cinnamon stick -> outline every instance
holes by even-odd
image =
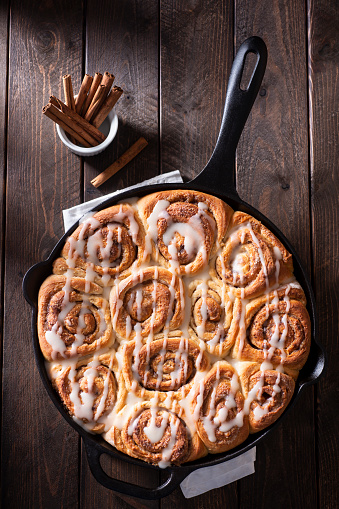
[[[103,84],[106,88],[106,94],[103,100],[104,101],[109,93],[115,78],[114,75],[106,71],[103,76],[101,83],[102,86]]]
[[[74,112],[75,110],[75,103],[72,84],[71,77],[71,75],[67,74],[63,76],[63,85],[65,100],[66,105],[72,109]]]
[[[54,96],[50,96],[50,103],[54,105],[62,111],[68,117],[75,122],[76,126],[70,126],[75,130],[79,131],[81,129],[88,133],[92,138],[98,142],[95,144],[101,143],[106,139],[103,133],[102,133],[95,127],[83,118],[77,113],[73,111],[61,101]]]
[[[75,103],[73,90],[71,76],[70,74],[67,74],[63,76],[63,85],[65,101],[66,105],[70,107],[74,112],[75,110]],[[73,143],[75,143],[75,139],[71,137],[70,140]]]
[[[104,97],[106,90],[106,86],[104,85],[99,85],[99,86],[87,111],[84,117],[88,122],[90,122],[92,118],[97,112],[102,103],[102,98]]]
[[[100,84],[103,77],[101,73],[96,72],[87,97],[84,103],[82,111],[82,116],[84,117],[89,107],[98,88]]]
[[[92,119],[92,125],[98,128],[103,123],[110,111],[111,111],[123,92],[121,88],[117,86],[114,86],[103,103],[101,107],[97,113]]]
[[[114,80],[114,75],[106,71],[104,74],[100,84],[84,117],[86,120],[91,121],[95,116],[98,112],[102,105],[108,95]]]
[[[97,188],[112,176],[115,174],[127,164],[149,144],[142,136],[130,148],[111,165],[105,170],[91,181],[92,185]]]
[[[87,97],[87,94],[90,89],[91,85],[93,81],[93,77],[87,74],[85,74],[78,94],[75,100],[75,108],[76,112],[80,115],[81,113],[82,107]]]
[[[56,123],[59,124],[62,129],[69,134],[86,148],[90,148],[91,146],[80,134],[75,131],[59,117],[55,114],[55,110],[59,111],[55,106],[49,103],[49,104],[44,107],[42,111],[43,111],[44,116],[45,115]],[[65,116],[67,119],[66,115]]]

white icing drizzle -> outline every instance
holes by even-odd
[[[153,331],[156,308],[158,273],[156,268],[153,282],[152,299],[151,332],[145,339],[141,334],[141,321],[143,313],[143,291],[141,286],[135,289],[135,300],[129,302],[129,306],[135,306],[137,322],[133,325],[129,315],[126,321],[126,339],[117,344],[117,351],[105,348],[99,349],[88,365],[85,374],[88,390],[79,396],[79,384],[76,380],[78,358],[76,349],[84,343],[85,315],[91,303],[87,294],[98,276],[94,269],[99,264],[105,273],[101,276],[105,306],[97,311],[100,318],[99,337],[107,330],[104,315],[110,293],[115,292],[116,305],[112,323],[114,330],[123,300],[118,297],[117,288],[120,281],[117,276],[112,283],[108,269],[118,266],[122,248],[123,228],[128,224],[127,230],[134,243],[138,241],[139,226],[132,211],[123,211],[123,204],[111,222],[105,225],[108,233],[105,242],[98,228],[102,226],[92,215],[84,216],[78,239],[69,238],[69,249],[62,307],[55,324],[44,336],[53,349],[52,356],[55,362],[47,364],[50,377],[56,378],[66,367],[70,367],[69,378],[71,385],[70,399],[74,407],[75,420],[89,431],[95,422],[103,423],[107,432],[113,426],[121,430],[129,421],[128,434],[132,435],[138,423],[142,409],[131,419],[134,410],[141,407],[147,394],[151,417],[143,432],[153,445],[161,440],[168,425],[170,430],[170,439],[161,454],[160,468],[164,468],[170,465],[180,421],[182,415],[188,430],[195,430],[197,421],[201,418],[210,442],[216,442],[216,432],[227,433],[235,426],[242,428],[245,415],[249,414],[252,402],[260,397],[264,384],[265,370],[276,369],[277,375],[271,397],[261,406],[257,405],[253,412],[254,418],[258,420],[268,413],[271,400],[281,391],[280,384],[286,352],[284,348],[288,332],[288,314],[290,307],[289,291],[296,283],[287,284],[283,299],[279,300],[278,291],[282,254],[278,247],[273,247],[275,270],[274,283],[270,285],[264,254],[250,222],[243,224],[229,232],[228,240],[235,246],[230,263],[233,274],[233,284],[239,278],[241,294],[241,310],[239,318],[239,356],[243,350],[246,340],[246,307],[251,299],[245,299],[244,278],[244,267],[246,260],[242,247],[248,230],[257,250],[266,285],[266,318],[273,320],[272,333],[269,344],[264,344],[264,360],[260,366],[260,379],[245,398],[244,409],[228,420],[229,412],[237,408],[236,395],[240,388],[236,371],[230,381],[230,391],[224,398],[222,408],[216,409],[216,390],[221,377],[218,363],[216,379],[211,392],[208,413],[200,418],[204,395],[204,380],[209,370],[201,371],[201,365],[204,354],[210,359],[211,365],[220,360],[219,356],[206,353],[206,344],[202,339],[198,339],[200,351],[195,364],[196,371],[189,392],[181,388],[181,398],[177,402],[174,388],[181,377],[186,381],[188,365],[188,339],[190,334],[191,307],[188,299],[190,282],[200,279],[195,289],[201,293],[201,324],[195,329],[199,338],[204,338],[208,316],[207,300],[209,289],[208,283],[210,279],[202,218],[207,219],[215,231],[215,222],[207,212],[208,204],[198,202],[198,212],[185,223],[175,223],[167,211],[170,201],[159,199],[147,221],[147,233],[145,241],[144,258],[141,264],[132,263],[131,274],[136,286],[142,283],[142,268],[156,266],[157,260],[146,261],[152,250],[152,240],[156,245],[158,238],[158,219],[165,219],[168,227],[162,238],[170,256],[168,269],[172,274],[172,281],[168,287],[170,294],[169,312],[162,332],[163,344],[158,356],[156,379],[156,390],[151,392],[141,387],[147,384],[147,373],[150,362],[150,347],[155,338]],[[122,409],[114,407],[110,412],[104,413],[109,387],[109,377],[105,377],[101,398],[94,415],[92,409],[96,398],[93,389],[100,355],[107,350],[112,352],[118,366],[114,371],[118,382],[122,375],[123,359],[132,331],[135,332],[131,367],[132,381]],[[201,256],[205,266],[198,274],[190,275],[191,262],[186,265],[186,274],[179,278],[181,304],[184,313],[179,344],[174,356],[170,389],[161,400],[159,390],[163,376],[167,345],[170,338],[170,323],[173,316],[176,295],[175,282],[180,272],[176,242],[177,233],[183,237],[185,250],[189,258]],[[70,302],[71,280],[74,275],[76,260],[79,256],[86,260],[85,285],[75,338],[70,350],[73,357],[66,360],[65,353],[66,347],[60,336],[65,319],[76,303]],[[221,306],[226,314],[236,298],[234,290],[222,281]],[[224,326],[222,317],[216,327],[216,334],[208,342],[221,355]],[[146,347],[146,368],[142,381],[138,371],[140,362],[139,353],[142,347]],[[117,261],[110,263],[110,254],[115,236],[119,246]],[[223,277],[227,273],[221,253],[223,245],[218,245],[215,257],[220,256]],[[272,359],[278,349],[280,353],[280,364],[273,366]],[[137,211],[137,200],[128,200],[133,209]],[[283,300],[285,307],[284,313],[279,312],[279,305]],[[227,361],[236,368],[237,361],[227,357]],[[192,402],[195,396],[195,405],[192,411]]]

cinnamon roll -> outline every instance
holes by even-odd
[[[112,328],[110,315],[109,304],[102,296],[102,287],[94,283],[90,283],[82,278],[68,278],[54,275],[47,278],[40,288],[38,300],[38,332],[40,347],[45,358],[50,361],[73,357],[77,355],[83,356],[92,353],[99,348],[107,346],[112,342]]]
[[[222,453],[240,445],[250,435],[274,423],[290,403],[299,371],[304,365],[310,352],[311,328],[304,292],[293,276],[292,257],[279,240],[259,221],[241,211],[234,212],[227,204],[212,196],[191,190],[173,190],[160,192],[97,212],[85,220],[66,241],[60,257],[53,263],[53,274],[41,285],[38,302],[38,336],[48,375],[63,404],[76,422],[91,432],[103,433],[103,438],[126,454],[161,467],[180,464],[200,458],[208,453]]]
[[[235,369],[227,361],[220,361],[215,363],[211,370],[197,386],[192,402],[192,414],[195,421],[197,430],[200,437],[210,453],[215,453],[224,452],[235,447],[244,441],[247,437],[249,433],[248,417],[244,412],[244,399]]]
[[[212,274],[232,287],[235,295],[242,298],[253,298],[263,293],[272,286],[285,282],[292,277],[293,267],[292,256],[268,228],[248,214],[237,211],[233,215],[228,234],[221,253],[217,256]]]
[[[135,337],[145,339],[159,333],[171,331],[179,329],[184,314],[184,292],[181,279],[174,275],[166,269],[161,267],[150,267],[140,270],[122,281],[112,289],[110,299],[113,327],[120,339],[134,339]]]
[[[285,410],[291,400],[295,387],[295,383],[292,377],[285,373],[270,369],[261,371],[260,365],[256,363],[242,362],[237,366],[243,393],[246,399],[245,406],[245,410],[249,415],[249,419],[250,433],[255,433],[267,427],[275,422]]]
[[[178,409],[166,409],[160,406],[154,406],[149,402],[144,402],[136,405],[131,409],[127,407],[121,413],[127,413],[121,429],[114,425],[105,435],[105,439],[119,450],[133,457],[138,458],[149,463],[165,467],[172,464],[177,465],[200,458],[206,454],[206,449],[196,432],[192,434],[182,417],[178,417]]]
[[[234,297],[227,286],[211,280],[206,282],[199,280],[191,283],[189,287],[189,295],[191,298],[191,307],[190,334],[204,341],[208,352],[215,355],[225,356],[233,345],[239,328],[239,322],[241,310],[241,304],[240,299]]]
[[[239,332],[231,355],[237,359],[254,361],[260,363],[267,361],[276,366],[280,364],[289,368],[297,370],[301,369],[305,363],[309,353],[311,341],[311,325],[309,315],[305,306],[306,302],[304,292],[297,283],[290,283],[268,294],[243,304],[245,308],[245,327]]]
[[[148,235],[152,241],[152,253],[154,260],[166,267],[172,267],[180,274],[195,274],[209,263],[210,258],[214,253],[224,237],[233,211],[230,207],[217,198],[197,191],[178,190],[155,193],[144,197],[138,201],[138,207]]]
[[[54,263],[53,270],[54,274],[64,274],[68,268],[74,269],[74,275],[84,277],[104,286],[112,286],[116,277],[122,278],[127,276],[133,268],[138,267],[147,257],[145,250],[145,236],[143,227],[133,208],[128,204],[122,204],[113,206],[96,213],[92,217],[85,219],[67,240],[60,257]]]
[[[203,374],[209,367],[209,361],[206,355],[194,341],[182,337],[178,338],[166,338],[153,341],[139,347],[136,341],[131,341],[123,346],[123,373],[127,390],[132,392],[141,397],[152,397],[155,390],[162,394],[162,400],[166,399],[169,392],[172,398],[180,399],[186,396],[193,385],[197,374]]]
[[[97,360],[93,359],[88,361],[70,365],[62,369],[53,382],[56,389],[60,396],[63,403],[71,415],[78,421],[82,421],[90,431],[97,433],[102,433],[105,429],[105,424],[102,420],[113,408],[116,401],[117,386],[115,377],[112,368],[113,361],[107,366]]]

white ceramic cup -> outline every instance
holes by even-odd
[[[112,110],[108,115],[105,120],[102,124],[99,129],[105,136],[106,134],[106,139],[100,144],[96,146],[88,148],[73,144],[69,139],[67,135],[63,129],[57,124],[56,126],[57,132],[60,138],[64,145],[68,147],[72,152],[80,156],[93,156],[98,154],[107,148],[113,140],[116,135],[118,128],[118,118],[115,112]]]

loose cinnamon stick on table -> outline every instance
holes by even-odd
[[[95,117],[92,118],[92,125],[98,128],[103,123],[107,116],[114,106],[124,91],[118,86],[114,86],[103,103],[101,107],[97,113]]]
[[[89,143],[78,133],[67,124],[64,121],[56,112],[58,112],[62,115],[67,118],[63,113],[58,110],[55,106],[50,103],[43,108],[43,114],[45,115],[56,123],[59,124],[62,129],[69,134],[80,143],[87,148],[91,147],[90,143]]]
[[[103,172],[96,177],[91,181],[92,185],[97,188],[126,165],[140,152],[149,144],[142,136],[130,148],[111,165]]]
[[[67,116],[72,120],[80,127],[78,127],[71,125],[72,129],[79,130],[81,129],[88,133],[93,140],[98,142],[94,144],[102,143],[106,139],[103,133],[87,121],[80,116],[80,115],[73,111],[61,101],[54,96],[50,96],[50,103],[54,105],[58,108]],[[91,141],[88,139],[89,143]]]
[[[87,111],[100,84],[103,77],[101,73],[96,72],[87,97],[84,103],[82,111],[82,116],[84,117]]]
[[[80,115],[81,113],[82,107],[87,97],[87,94],[90,89],[91,85],[93,81],[93,77],[87,74],[85,74],[78,94],[76,99],[75,100],[75,108],[76,112]]]

